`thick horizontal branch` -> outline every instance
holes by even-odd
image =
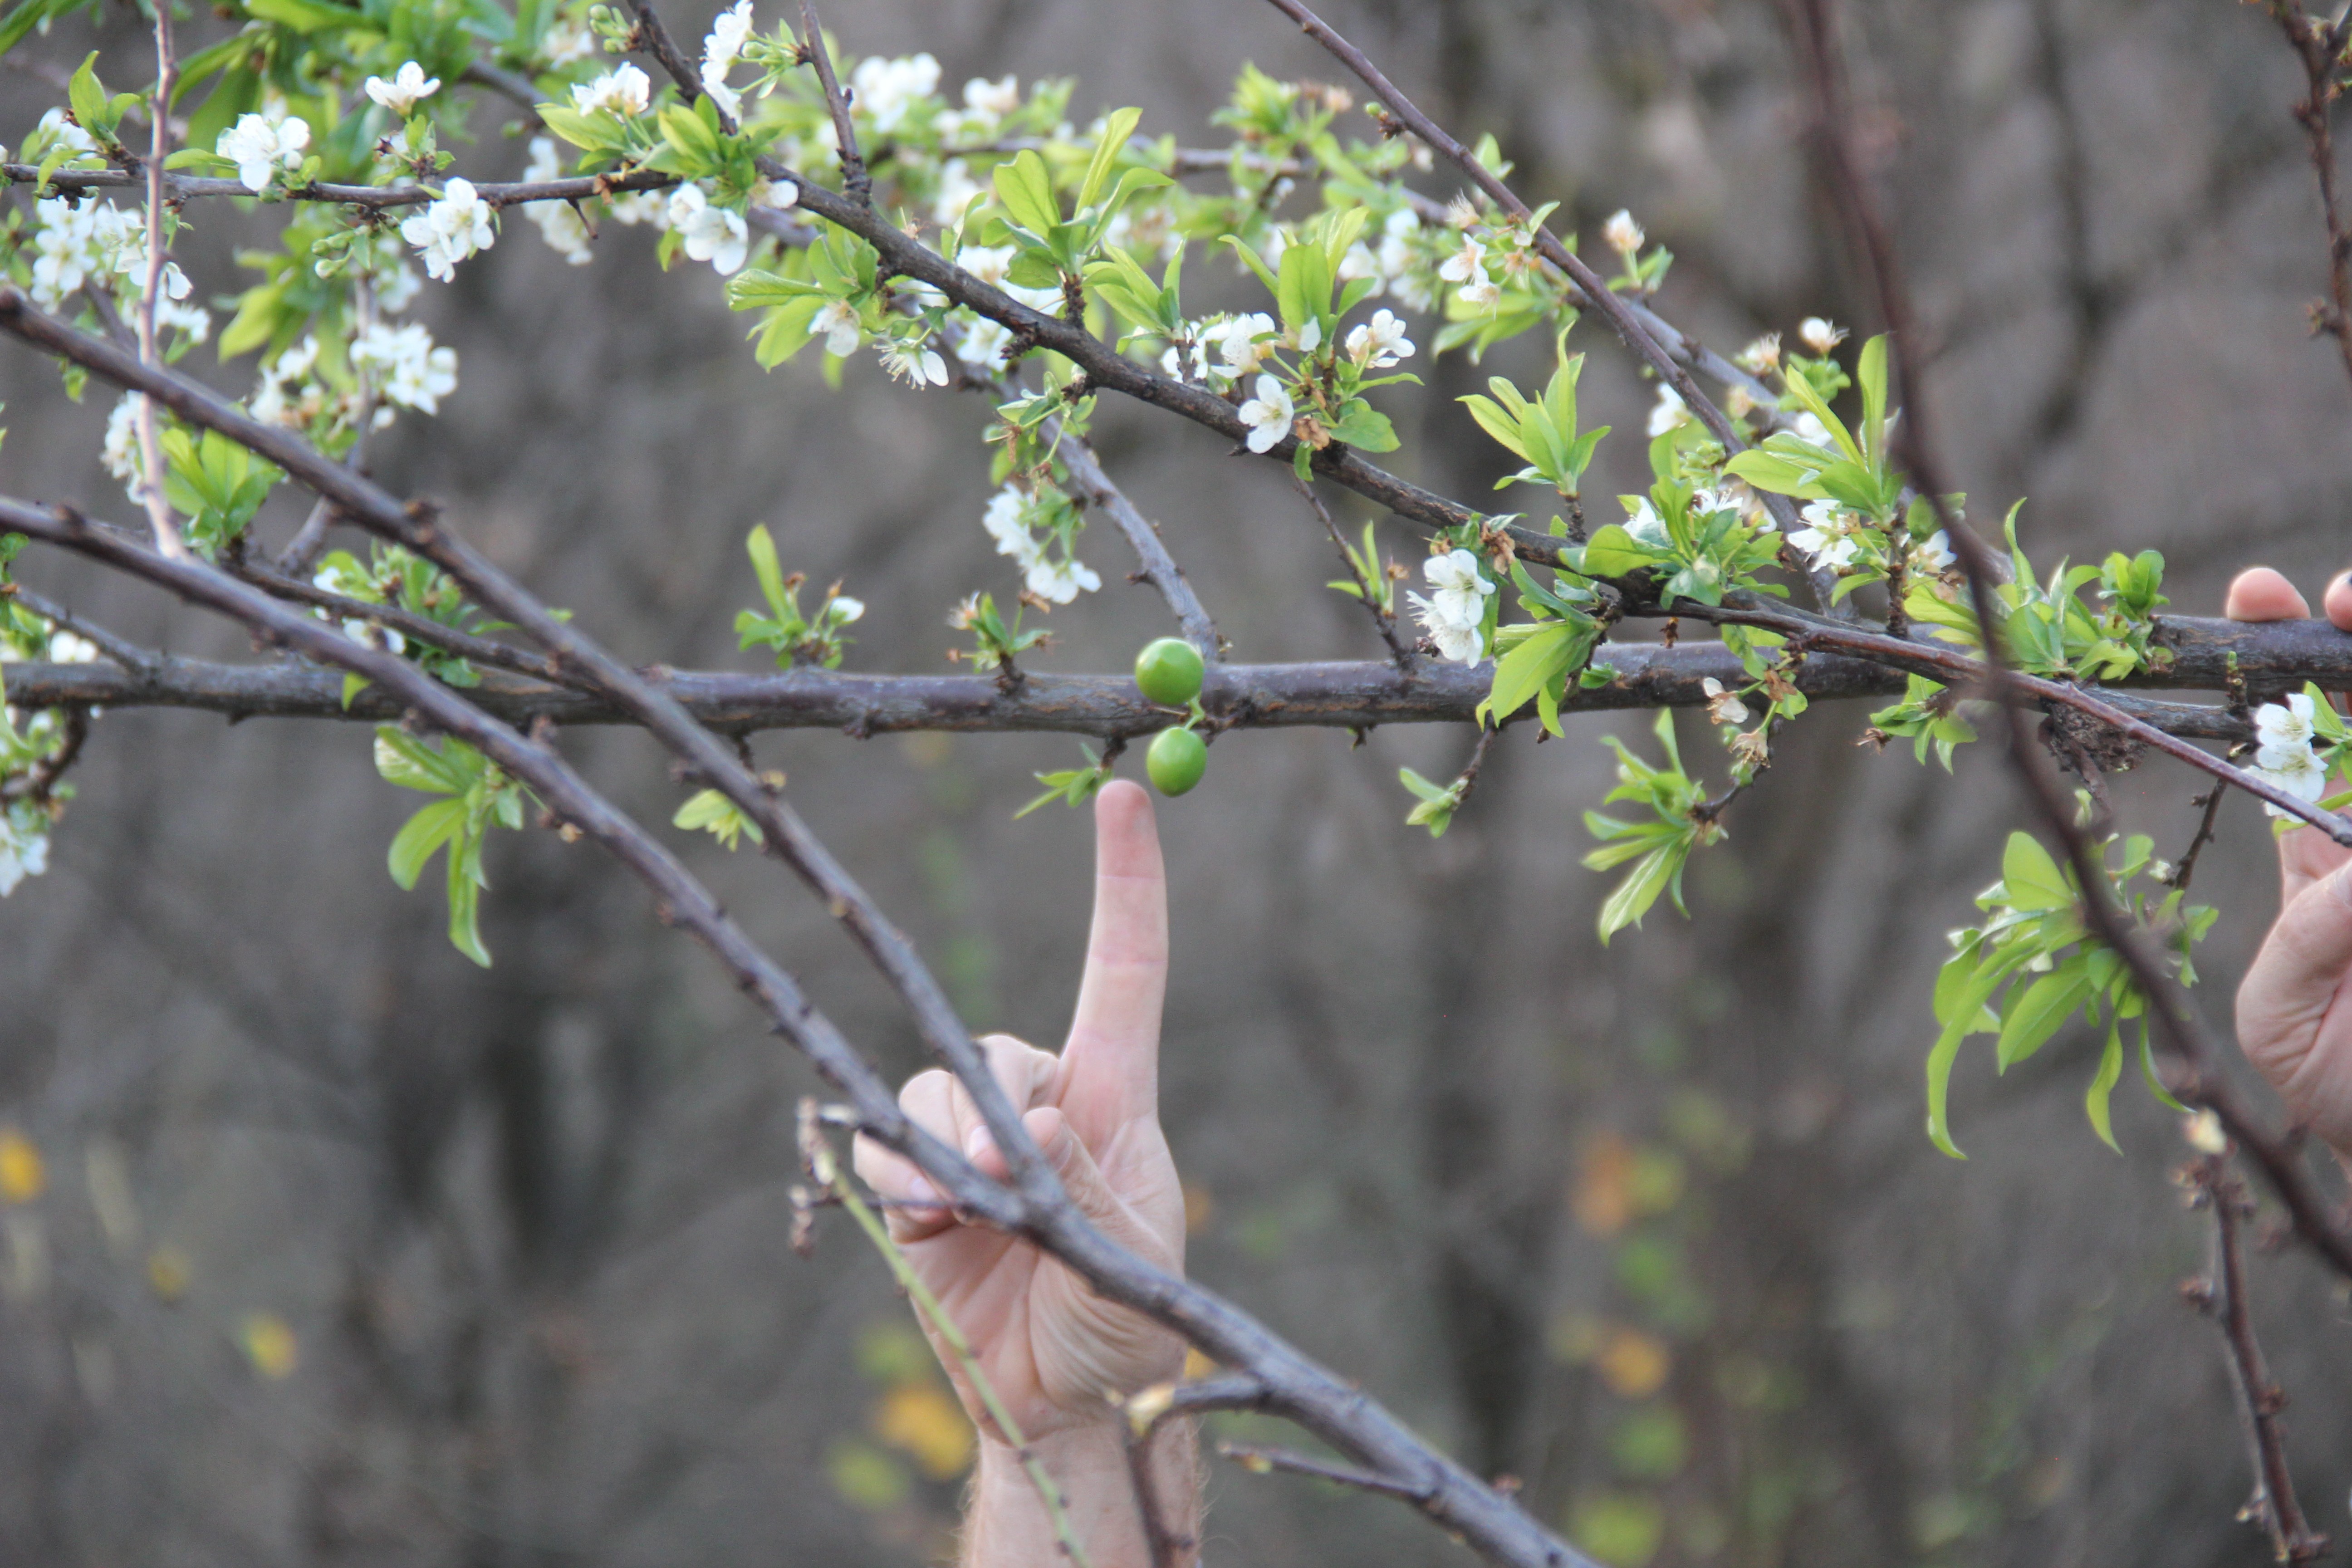
[[[548,200],[583,201],[621,193],[663,189],[679,183],[674,174],[644,170],[545,181],[478,184],[475,194],[493,208]],[[437,193],[418,184],[375,186],[312,183],[285,190],[284,199],[386,209],[437,200]],[[46,188],[52,193],[76,194],[142,186],[142,177],[122,169],[50,172]],[[256,197],[257,194],[235,179],[173,175],[165,176],[166,196],[173,203],[205,197]],[[39,170],[32,164],[0,163],[0,172],[10,183],[38,184]]]
[[[1127,676],[1030,674],[1008,692],[990,676],[872,674],[803,669],[771,674],[655,669],[644,675],[704,724],[724,731],[830,727],[858,735],[907,731],[1068,732],[1106,738],[1139,736],[1167,726],[1177,715],[1143,700]],[[302,663],[226,664],[157,655],[136,669],[109,664],[12,664],[0,670],[9,703],[18,706],[184,707],[244,718],[278,717],[382,721],[400,716],[405,700],[372,687],[343,707],[340,673]],[[1233,728],[1360,728],[1396,723],[1470,722],[1490,687],[1492,669],[1423,660],[1408,675],[1387,660],[1210,667],[1202,697],[1207,711]],[[2165,626],[2181,650],[2172,668],[2148,685],[2217,690],[2226,686],[2231,652],[2250,680],[2352,684],[2352,638],[2318,621],[2252,626],[2180,619]],[[1704,706],[1709,679],[1734,687],[1747,679],[1738,659],[1718,644],[1610,644],[1598,656],[1617,673],[1607,684],[1567,692],[1562,712]],[[562,725],[635,723],[620,707],[578,690],[489,672],[466,696],[480,709],[519,727],[542,718]],[[1904,690],[1903,673],[1869,660],[1817,655],[1804,660],[1795,682],[1811,700],[1886,699]],[[2108,689],[2106,701],[2174,736],[2237,742],[2252,732],[2246,721],[2223,706],[2168,702]]]

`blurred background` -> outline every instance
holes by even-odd
[[[1205,786],[1160,810],[1174,885],[1164,1117],[1189,1185],[1192,1268],[1617,1564],[2255,1564],[2266,1547],[2233,1517],[2249,1480],[2216,1336],[2179,1298],[2205,1242],[2168,1174],[2185,1153],[2172,1119],[2126,1083],[2111,1154],[2079,1110],[2097,1044],[2076,1027],[2005,1080],[1973,1043],[1956,1083],[1957,1163],[1921,1135],[1930,982],[2021,807],[1998,756],[1969,747],[1953,776],[1856,746],[1864,709],[1817,708],[1691,871],[1692,921],[1664,908],[1603,951],[1580,815],[1611,783],[1598,717],[1540,748],[1516,728],[1444,840],[1404,826],[1399,765],[1449,778],[1470,745],[1464,731],[1236,733],[1216,748]],[[0,1561],[101,1565],[919,1564],[945,1556],[970,1441],[871,1250],[830,1221],[810,1261],[789,1251],[792,1106],[814,1080],[607,859],[538,833],[493,841],[484,973],[448,946],[438,890],[396,891],[383,851],[416,799],[375,778],[365,729],[123,711],[100,723],[48,870],[0,909]],[[2267,560],[2314,590],[2352,554],[2352,402],[2334,353],[2304,335],[2324,256],[2287,51],[2252,7],[2105,0],[1894,0],[1853,9],[1856,68],[1898,163],[1889,193],[1930,321],[1949,458],[1983,518],[2020,498],[2036,561],[2160,547],[2177,608],[2211,614],[2233,566]],[[577,270],[519,223],[418,309],[464,364],[439,418],[404,418],[376,464],[633,660],[739,668],[731,616],[756,599],[741,539],[764,521],[791,566],[866,598],[854,668],[939,670],[954,599],[1013,583],[978,523],[987,489],[979,401],[887,384],[868,355],[832,395],[807,362],[762,375],[707,268],[658,275],[647,230],[613,229]],[[1816,312],[1869,326],[1806,156],[1778,11],[1763,0],[1333,0],[1328,14],[1446,122],[1500,137],[1519,189],[1586,233],[1623,205],[1678,254],[1661,308],[1725,350]],[[1090,853],[1085,813],[1012,814],[1077,747],[1054,737],[851,739],[822,731],[760,738],[804,815],[919,942],[974,1026],[1058,1040],[1082,954]],[[1125,102],[1195,145],[1241,65],[1327,81],[1328,60],[1249,0],[841,0],[824,17],[851,56],[936,53],[950,92],[968,76],[1076,74],[1076,119]],[[1286,476],[1174,419],[1106,402],[1102,457],[1162,531],[1242,659],[1378,655]],[[2256,1260],[2252,1288],[2314,1523],[2352,1537],[2352,1330],[2343,1293],[2293,1252]],[[1391,1504],[1213,1468],[1212,1563],[1447,1564],[1467,1555]],[[922,1065],[904,1014],[781,868],[674,834],[677,847],[894,1075]],[[96,462],[108,395],[68,405],[46,363],[0,351],[7,490],[126,510]],[[1413,479],[1475,500],[1505,466],[1453,401],[1494,373],[1541,378],[1531,342],[1391,395]],[[2273,904],[2264,822],[2233,800],[2197,890],[2222,909],[2198,995],[2217,1023]],[[1166,616],[1108,526],[1081,547],[1108,585],[1055,616],[1046,668],[1119,668]],[[36,552],[20,575],[132,636],[220,658],[247,653],[221,626]],[[1648,387],[1592,323],[1586,419],[1615,424],[1592,493],[1639,488]],[[641,736],[580,731],[564,744],[623,803],[666,821],[678,793]],[[2195,780],[2155,766],[2117,781],[2126,824],[2185,847]],[[241,218],[209,204],[183,250],[202,292],[235,291]],[[16,68],[0,80],[11,144],[62,94]],[[86,47],[79,21],[6,62],[68,69]],[[459,171],[511,179],[523,150],[487,133]],[[100,27],[126,83],[144,47],[127,8]],[[242,394],[251,364],[188,363]]]

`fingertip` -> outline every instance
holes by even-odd
[[[1067,1128],[1067,1120],[1058,1106],[1044,1106],[1027,1111],[1023,1118],[1024,1129],[1050,1163],[1058,1169],[1063,1163],[1066,1153],[1066,1147],[1064,1142]]]
[[[2324,598],[2324,607],[2326,617],[2337,629],[2352,631],[2352,572],[2340,573],[2331,581]]]
[[[2263,622],[2306,618],[2311,615],[2306,598],[2280,573],[2266,566],[2254,566],[2242,571],[2231,582],[2225,600],[2224,614],[2228,619],[2249,622]],[[2347,595],[2347,615],[2352,617],[2352,595]]]
[[[1162,869],[1154,810],[1148,792],[1132,780],[1118,779],[1107,783],[1097,795],[1095,810],[1097,833],[1097,871],[1103,874],[1120,876],[1156,876]]]

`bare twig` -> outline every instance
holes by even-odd
[[[1259,1475],[1279,1471],[1307,1476],[1343,1486],[1421,1504],[1428,1502],[1428,1493],[1423,1486],[1308,1456],[1288,1449],[1219,1441],[1216,1453]]]
[[[2352,13],[2329,25],[2311,16],[2301,0],[2266,0],[2266,6],[2296,55],[2305,77],[2307,96],[2294,106],[2293,114],[2305,132],[2320,195],[2327,243],[2329,299],[2312,307],[2313,330],[2334,337],[2348,377],[2352,375],[2352,222],[2348,222],[2340,197],[2331,117],[2336,101],[2347,89],[2347,40],[2352,40]]]
[[[5,592],[26,608],[89,640],[102,653],[130,672],[147,672],[154,669],[163,662],[161,654],[143,647],[21,584],[11,583]],[[48,707],[55,704],[36,701],[26,705]],[[36,667],[19,664],[14,668],[20,671]],[[7,682],[13,699],[16,682]]]
[[[1399,670],[1409,672],[1414,668],[1417,656],[1412,647],[1399,636],[1394,614],[1390,607],[1390,585],[1384,581],[1377,581],[1358,563],[1353,551],[1339,531],[1334,519],[1310,484],[1293,477],[1294,487],[1307,500],[1357,583],[1360,597]]]
[[[1110,479],[1087,440],[1064,430],[1056,443],[1050,433],[1046,438],[1060,457],[1078,495],[1103,509],[1134,549],[1141,564],[1138,576],[1157,589],[1176,618],[1182,635],[1213,664],[1222,656],[1223,643],[1209,615],[1153,525]]]
[[[811,0],[802,0],[803,37],[801,50],[814,68],[824,97],[835,132],[845,193],[861,205],[870,207],[872,180],[859,150],[847,98],[838,81]]]
[[[2212,1261],[2207,1277],[2183,1288],[2191,1301],[2214,1321],[2221,1333],[2253,1474],[2252,1492],[2239,1515],[2268,1534],[2277,1562],[2287,1564],[2313,1562],[2326,1554],[2329,1538],[2310,1529],[2294,1490],[2279,1416],[2287,1403],[2284,1392],[2272,1380],[2247,1307],[2242,1226],[2256,1211],[2243,1182],[2231,1167],[2226,1154],[2202,1156],[2187,1169],[2196,1199],[2213,1215]]]
[[[2191,803],[2203,808],[2199,826],[2187,849],[2180,858],[2169,880],[2172,886],[2185,894],[2189,887],[2200,853],[2214,838],[2219,809],[2227,792],[2225,786],[2216,784],[2203,796],[2192,797]]]

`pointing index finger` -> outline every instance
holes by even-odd
[[[1164,868],[1150,797],[1132,781],[1116,780],[1106,784],[1096,798],[1097,875],[1088,951],[1073,1022],[1064,1055],[1062,1108],[1088,1146],[1096,1147],[1127,1121],[1156,1113],[1158,1047],[1168,960],[1168,921]]]

